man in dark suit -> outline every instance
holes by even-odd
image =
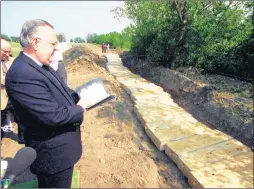
[[[23,50],[14,61],[6,76],[6,90],[20,120],[24,127],[24,135],[25,145],[34,148],[38,156],[30,168],[32,172],[37,175],[39,188],[70,188],[74,164],[80,159],[82,152],[80,126],[83,120],[83,114],[86,107],[86,99],[82,98],[80,99],[77,93],[70,89],[66,85],[56,72],[49,66],[53,59],[54,53],[57,49],[57,39],[54,27],[47,22],[42,20],[31,20],[24,23],[20,36],[20,43]]]

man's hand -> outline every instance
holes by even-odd
[[[85,110],[89,105],[91,105],[91,102],[92,104],[94,100],[93,96],[94,97],[91,93],[88,93],[88,92],[84,90],[84,92],[83,90],[80,94],[80,99],[77,104],[78,105],[82,106]]]
[[[80,105],[85,111],[88,106],[88,100],[86,98],[82,97],[82,99],[81,97],[77,104],[78,105]]]

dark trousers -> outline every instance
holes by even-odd
[[[7,114],[8,112],[4,109],[5,110],[1,110],[1,127],[6,125],[7,119]],[[1,142],[3,138],[4,137],[4,133],[2,129],[1,130]]]
[[[7,118],[8,112],[12,112],[13,108],[13,107],[9,99],[8,98],[8,102],[5,109],[3,110],[1,110],[1,126],[5,126],[7,123]]]
[[[3,138],[4,137],[4,133],[2,129],[1,130],[1,142]]]
[[[21,144],[25,144],[24,137],[24,127],[21,123],[17,123],[18,129],[18,143]]]
[[[37,175],[38,181],[38,187],[41,188],[71,188],[72,180],[72,178],[74,166],[73,166],[69,168],[60,172],[56,173],[52,175]]]
[[[10,100],[9,99],[6,107],[4,110],[1,110],[1,127],[6,125],[7,123],[7,118],[8,112],[11,112],[13,108],[12,107]],[[4,133],[2,129],[1,130],[1,141],[4,136]]]

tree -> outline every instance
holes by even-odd
[[[94,43],[95,40],[98,36],[98,34],[94,33],[92,34],[87,34],[86,39],[88,44],[89,43]]]
[[[11,36],[10,38],[12,42],[19,42],[19,37]]]
[[[10,37],[9,36],[5,34],[1,34],[1,38],[6,40],[7,41],[11,41]]]
[[[57,33],[57,38],[59,42],[66,42],[66,38],[64,34],[63,33],[59,33],[58,35]]]
[[[130,30],[131,29],[127,28],[120,33],[118,32],[112,32],[105,34],[97,35],[99,34],[88,34],[87,37],[87,42],[90,43],[95,43],[99,44],[106,43],[110,44],[111,48],[118,48],[116,47],[128,49],[131,47],[131,39]]]
[[[254,23],[253,2],[216,1],[182,0],[163,0],[151,1],[141,0],[139,1],[125,1],[125,8],[116,8],[111,12],[115,12],[116,17],[126,17],[132,20],[134,23],[131,27],[129,38],[131,41],[131,52],[140,55],[145,55],[150,62],[157,62],[161,64],[165,67],[174,68],[182,66],[194,66],[208,72],[220,71],[226,73],[232,73],[237,74],[245,71],[239,66],[244,62],[234,56],[235,61],[227,61],[225,56],[233,49],[243,43],[252,44],[246,41],[251,36],[253,36],[254,31],[252,21]],[[251,59],[253,52],[250,52],[248,60]],[[251,66],[246,62],[250,66],[245,66],[246,70]],[[122,38],[125,42],[128,39]],[[244,51],[236,51],[240,53]]]
[[[85,39],[84,39],[80,37],[75,37],[74,40],[75,43],[85,43]]]

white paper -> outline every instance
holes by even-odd
[[[92,80],[81,86],[76,89],[77,92],[81,98],[85,98],[88,102],[87,108],[88,108],[102,101],[111,96],[107,91],[103,84],[102,79],[101,81],[98,77],[97,79]]]

